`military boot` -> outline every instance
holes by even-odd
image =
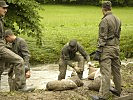
[[[13,78],[9,77],[8,78],[8,82],[10,90],[10,92],[13,91],[15,91],[15,82]]]
[[[105,99],[104,99],[101,97],[93,95],[91,95],[92,100],[107,100]]]
[[[118,91],[118,90],[114,89],[116,88],[110,87],[110,91],[115,95],[120,97],[121,92],[120,94]]]
[[[35,87],[27,87],[26,85],[22,88],[17,90],[17,91],[24,92],[33,92],[35,89]]]

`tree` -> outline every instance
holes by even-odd
[[[11,28],[13,30],[18,34],[22,33],[23,34],[27,34],[29,36],[35,37],[37,41],[37,44],[40,45],[41,45],[41,37],[42,33],[41,29],[40,18],[41,18],[39,14],[38,13],[39,4],[33,0],[7,0],[7,2],[9,6],[7,14],[5,18],[5,25],[7,28]],[[19,28],[14,28],[17,26]]]

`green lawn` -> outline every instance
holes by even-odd
[[[45,63],[50,63],[57,62],[59,57],[60,57],[60,51],[64,44],[68,42],[71,39],[77,39],[84,47],[87,52],[90,53],[96,49],[97,43],[98,29],[98,25],[103,15],[102,14],[101,9],[100,7],[88,6],[78,6],[58,5],[41,5],[42,10],[39,10],[39,14],[42,16],[41,23],[43,26],[42,31],[43,29],[43,38],[42,36],[43,42],[43,46],[42,48],[38,48],[35,44],[34,39],[23,36],[28,42],[32,57],[31,56],[31,60],[35,61],[39,61]],[[125,7],[121,8],[117,7],[118,8],[113,8],[113,13],[119,17],[121,19],[122,23],[121,42],[121,58],[128,57],[132,57],[133,55],[133,7]]]

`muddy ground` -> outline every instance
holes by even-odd
[[[45,90],[45,85],[41,82],[43,85],[44,86],[37,87],[37,89],[33,92],[29,93],[15,92],[3,91],[5,92],[0,92],[0,100],[91,100],[90,95],[94,94],[93,95],[98,94],[98,92],[97,91],[93,91],[89,90],[86,84],[87,81],[88,83],[88,80],[83,80],[84,84],[85,82],[84,86],[76,88],[77,89],[62,91],[49,91]],[[133,66],[127,66],[129,67],[122,66],[121,70],[122,78],[122,95],[127,95],[133,93]],[[58,75],[58,72],[56,68],[55,71],[56,71],[55,76],[51,71],[51,76],[56,79]],[[35,84],[42,85],[39,82],[39,78],[38,80],[38,83],[36,83],[30,80],[30,86],[31,84]],[[33,68],[33,71],[42,70],[42,69],[42,68],[38,69],[37,68]],[[113,96],[109,99],[112,100],[115,98],[117,98],[116,96],[112,95]],[[55,70],[52,67],[50,67],[52,71],[53,70]],[[34,81],[38,78],[34,79],[36,78],[33,79]],[[50,71],[46,72],[49,73],[50,73]],[[46,70],[47,69],[43,69],[44,70]],[[39,75],[39,73],[36,74]],[[49,79],[46,80],[49,81]],[[6,87],[5,90],[7,90]],[[41,77],[40,79],[42,79]]]

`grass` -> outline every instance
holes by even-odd
[[[39,10],[39,14],[42,16],[41,23],[43,25],[42,32],[43,30],[43,35],[42,40],[43,38],[43,44],[42,48],[38,48],[35,44],[34,39],[30,37],[24,36],[23,36],[28,42],[32,57],[31,58],[32,61],[36,61],[44,63],[50,63],[57,62],[60,56],[61,47],[71,39],[77,39],[84,47],[88,54],[95,50],[97,45],[98,29],[98,25],[103,15],[102,16],[101,8],[99,7],[90,6],[86,6],[58,5],[41,5],[42,10]],[[113,13],[121,19],[122,23],[121,42],[121,58],[128,57],[132,57],[133,55],[133,44],[132,46],[133,38],[133,11],[133,7],[116,7],[118,8],[113,8]]]

